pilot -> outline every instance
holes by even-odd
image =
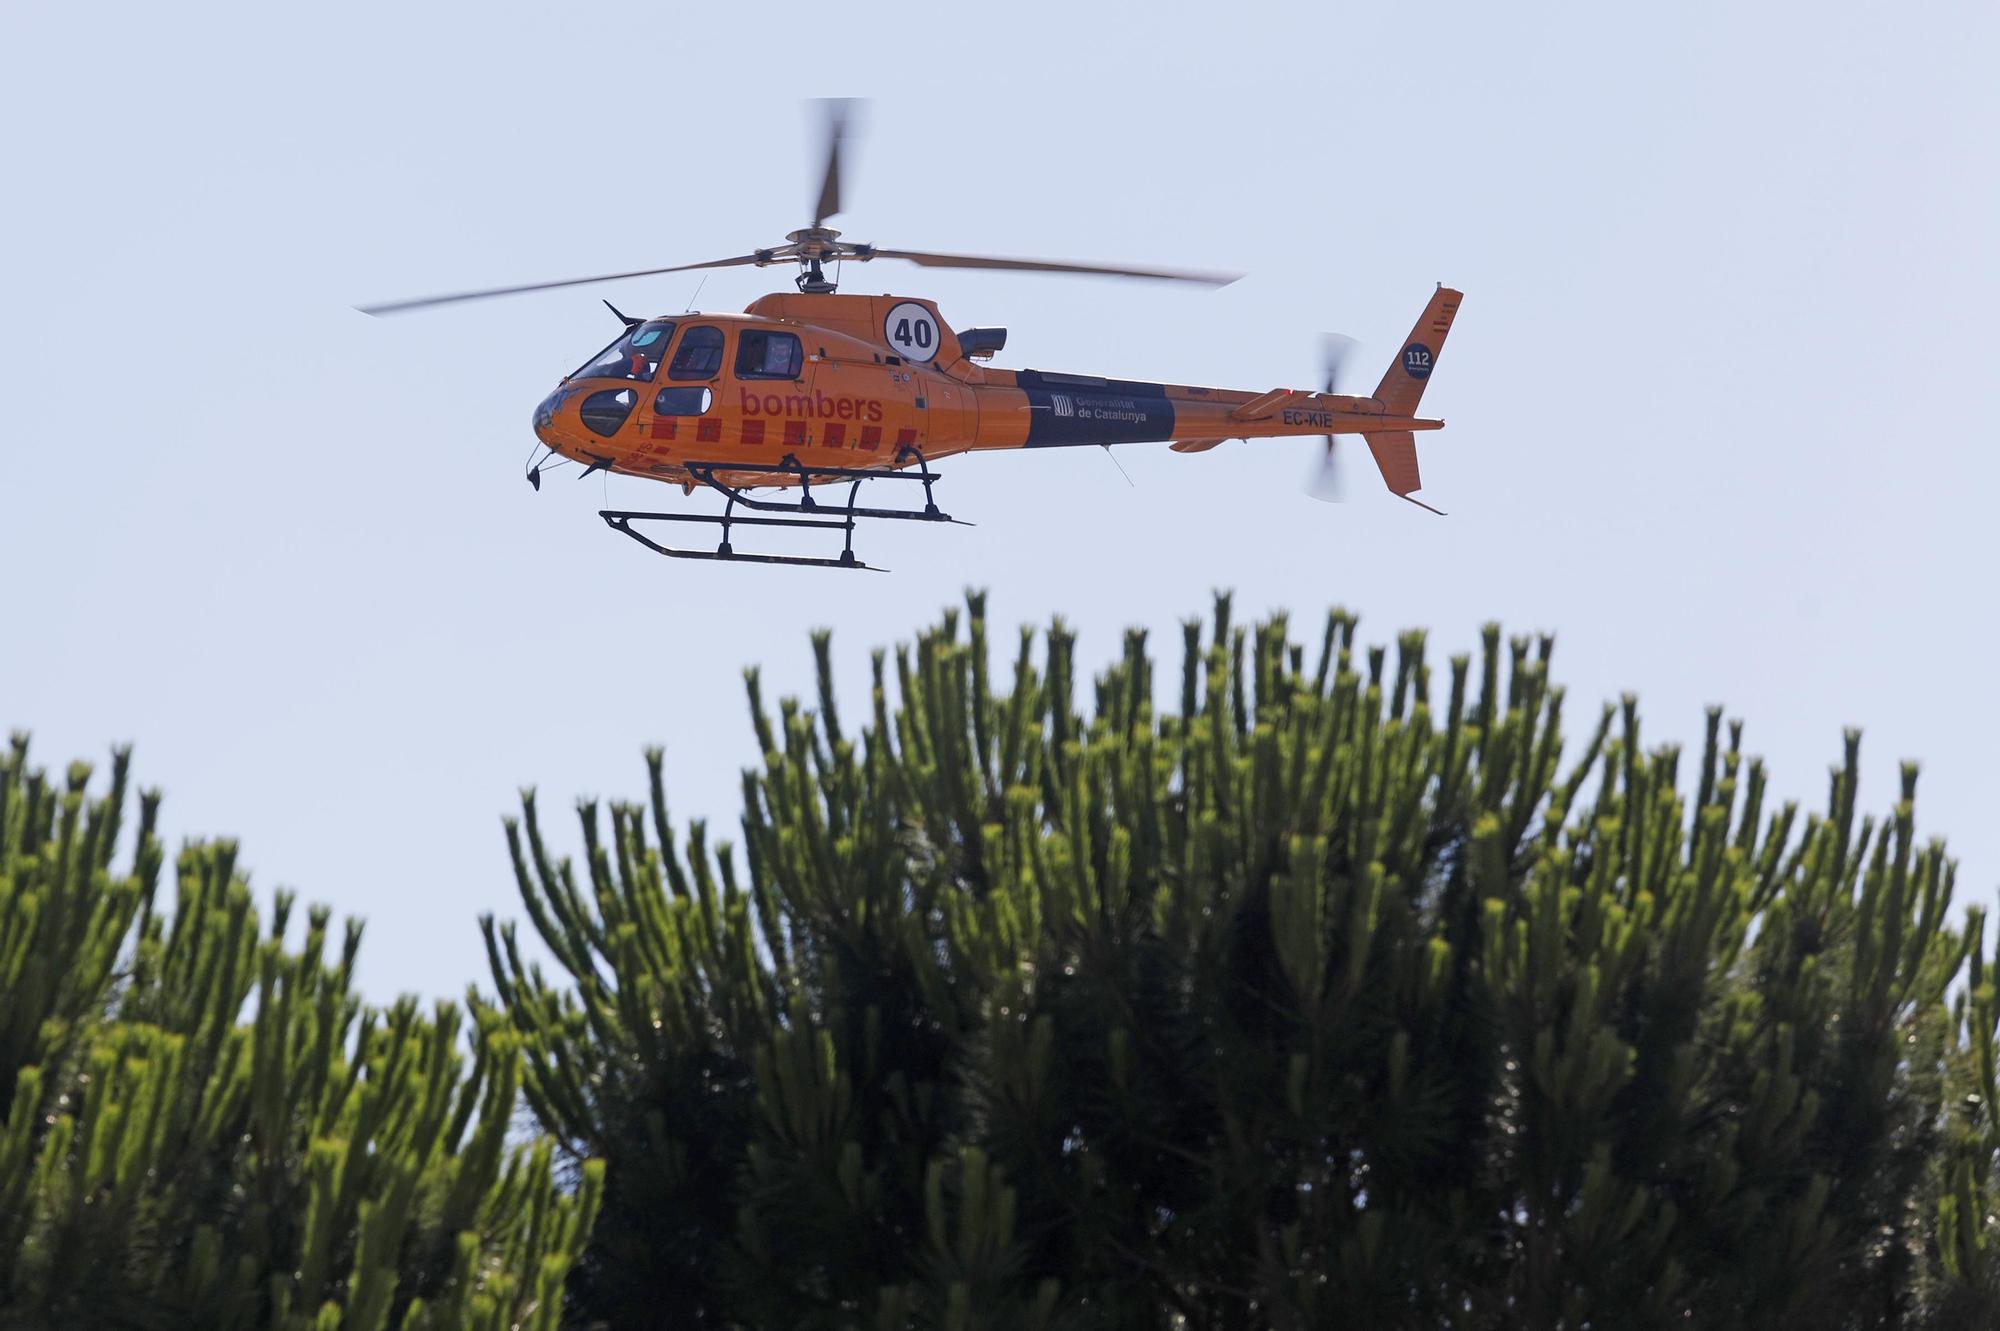
[[[759,331],[745,334],[746,339],[754,338],[754,360],[758,373],[765,376],[780,377],[787,375],[791,371],[789,343],[768,333]]]
[[[650,381],[659,367],[660,355],[668,339],[659,328],[649,328],[635,334],[628,346],[629,371],[627,377],[637,380]]]

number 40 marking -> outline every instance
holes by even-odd
[[[937,353],[940,338],[937,323],[927,308],[914,302],[898,302],[888,313],[884,326],[886,340],[909,361],[919,364],[929,362]]]

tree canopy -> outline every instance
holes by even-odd
[[[510,1148],[507,1139],[520,1081],[519,1038],[491,1022],[468,1032],[455,1006],[367,1008],[351,990],[362,927],[350,921],[335,943],[327,909],[311,909],[296,947],[286,942],[294,901],[281,892],[263,925],[228,841],[189,845],[178,854],[172,910],[155,905],[165,853],[155,836],[158,794],[142,794],[126,861],[117,863],[128,808],[128,753],[115,754],[108,792],[92,798],[88,765],[74,764],[61,785],[30,766],[25,737],[0,756],[0,1327],[494,1331],[558,1326],[565,1278],[589,1231],[603,1167],[579,1161],[576,1188],[559,1186],[548,1140]]]
[[[741,834],[725,842],[668,816],[665,757],[650,751],[645,801],[580,804],[581,854],[552,850],[532,791],[506,832],[531,936],[484,916],[492,991],[457,1004],[368,1006],[352,986],[362,929],[278,892],[261,913],[227,840],[182,847],[166,904],[155,792],[131,798],[124,750],[96,794],[86,764],[51,782],[18,739],[0,755],[0,1327],[424,1328],[1305,1328],[1986,1327],[2000,1322],[1995,985],[1981,907],[1954,905],[1954,862],[1915,829],[1913,765],[1881,813],[1862,812],[1858,735],[1850,733],[1818,813],[1776,799],[1737,722],[1710,711],[1699,756],[1645,741],[1629,697],[1569,732],[1548,638],[1484,637],[1434,677],[1421,632],[1369,649],[1338,610],[1309,646],[1280,618],[1238,627],[1227,599],[1183,630],[1179,676],[1158,676],[1142,632],[1088,685],[1067,626],[1021,632],[1011,663],[996,663],[981,595],[900,650],[877,654],[863,716],[843,719],[830,638],[816,636],[817,698],[768,706],[755,670],[746,677],[758,762],[743,773]]]
[[[1775,801],[1737,723],[1711,711],[1699,756],[1645,742],[1630,698],[1569,734],[1548,640],[1501,637],[1434,677],[1420,632],[1358,650],[1354,617],[1335,611],[1310,653],[1281,617],[1246,630],[1220,598],[1211,625],[1185,625],[1179,681],[1158,681],[1142,633],[1085,689],[1067,627],[1022,633],[1011,667],[994,667],[982,596],[904,649],[875,656],[869,712],[851,728],[838,705],[829,639],[817,637],[817,705],[766,704],[754,670],[747,682],[760,761],[744,774],[741,840],[731,847],[669,819],[662,754],[649,753],[650,800],[581,806],[582,868],[550,851],[532,791],[508,831],[522,902],[556,972],[524,957],[513,926],[484,920],[497,999],[524,1045],[527,1102],[568,1153],[607,1161],[604,1211],[571,1288],[578,1324],[786,1327],[1864,1327],[1948,1324],[1992,1317],[1995,1001],[1978,908],[1953,911],[1953,861],[1914,830],[1914,767],[1880,816],[1860,813],[1854,733],[1818,814]]]

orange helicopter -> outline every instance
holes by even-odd
[[[951,328],[932,301],[916,297],[839,295],[826,265],[896,258],[929,267],[1093,274],[1225,285],[1236,275],[898,250],[846,241],[824,223],[841,211],[841,152],[847,135],[848,103],[828,103],[826,166],[812,226],[788,233],[787,244],[705,263],[482,290],[360,307],[365,313],[384,314],[496,296],[700,269],[798,263],[797,292],[763,295],[740,314],[695,314],[640,320],[604,302],[626,327],[619,337],[559,383],[534,411],[534,432],[547,453],[532,461],[526,477],[537,490],[544,467],[582,463],[581,476],[603,471],[678,483],[688,495],[703,487],[724,497],[722,513],[602,510],[605,522],[654,551],[677,558],[863,568],[852,547],[858,519],[954,522],[934,501],[932,462],[971,451],[1166,441],[1175,452],[1199,453],[1231,439],[1322,435],[1329,480],[1339,434],[1362,435],[1390,491],[1424,509],[1414,435],[1444,424],[1415,414],[1462,297],[1440,285],[1371,396],[1336,394],[1337,355],[1330,353],[1326,391],[1275,389],[1260,393],[993,367],[983,364],[1006,345],[1005,328]],[[731,539],[735,527],[841,530],[844,544],[837,558],[737,551]],[[713,551],[665,545],[634,525],[652,522],[718,524],[721,538]],[[883,480],[922,484],[922,508],[858,505],[862,485]],[[796,499],[749,493],[766,487],[796,487]],[[819,495],[845,486],[845,502]]]

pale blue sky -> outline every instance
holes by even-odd
[[[1232,586],[1243,613],[1353,606],[1371,642],[1429,625],[1440,661],[1494,617],[1516,632],[1553,628],[1578,727],[1623,689],[1639,692],[1652,739],[1698,737],[1704,703],[1727,703],[1784,792],[1818,803],[1845,724],[1865,726],[1865,805],[1885,807],[1900,757],[1924,760],[1919,819],[1962,857],[1961,899],[1991,900],[2000,870],[1993,678],[2000,189],[2000,8],[1964,4],[859,6],[75,6],[15,1],[1,8],[0,386],[9,412],[0,520],[14,573],[0,635],[0,726],[27,726],[50,764],[133,739],[140,778],[165,785],[171,834],[238,834],[254,879],[368,917],[365,987],[447,994],[482,976],[474,914],[518,915],[498,823],[522,783],[538,783],[567,846],[573,796],[640,794],[642,745],[664,742],[675,809],[734,824],[737,769],[753,757],[738,672],[762,661],[776,690],[809,682],[808,628],[832,624],[847,685],[862,686],[869,647],[904,639],[969,584],[988,586],[1000,626],[1065,613],[1100,661],[1134,623],[1171,651],[1177,622]],[[1234,444],[1190,458],[1145,445],[1120,451],[1136,489],[1095,449],[955,461],[939,496],[976,528],[868,532],[864,552],[892,576],[671,564],[605,531],[595,509],[678,503],[678,492],[632,480],[521,482],[534,402],[615,330],[598,296],[645,313],[684,308],[698,274],[370,320],[354,302],[706,259],[772,243],[803,222],[816,159],[806,97],[874,98],[851,164],[846,234],[883,245],[1238,268],[1251,276],[1222,291],[850,266],[847,289],[935,296],[949,321],[1011,328],[1000,364],[1253,388],[1313,383],[1322,329],[1360,338],[1357,380],[1372,381],[1439,280],[1467,294],[1424,406],[1451,424],[1420,442],[1431,518],[1354,468],[1343,507],[1301,496],[1313,443]],[[737,310],[786,274],[733,269],[709,277],[700,306]]]

